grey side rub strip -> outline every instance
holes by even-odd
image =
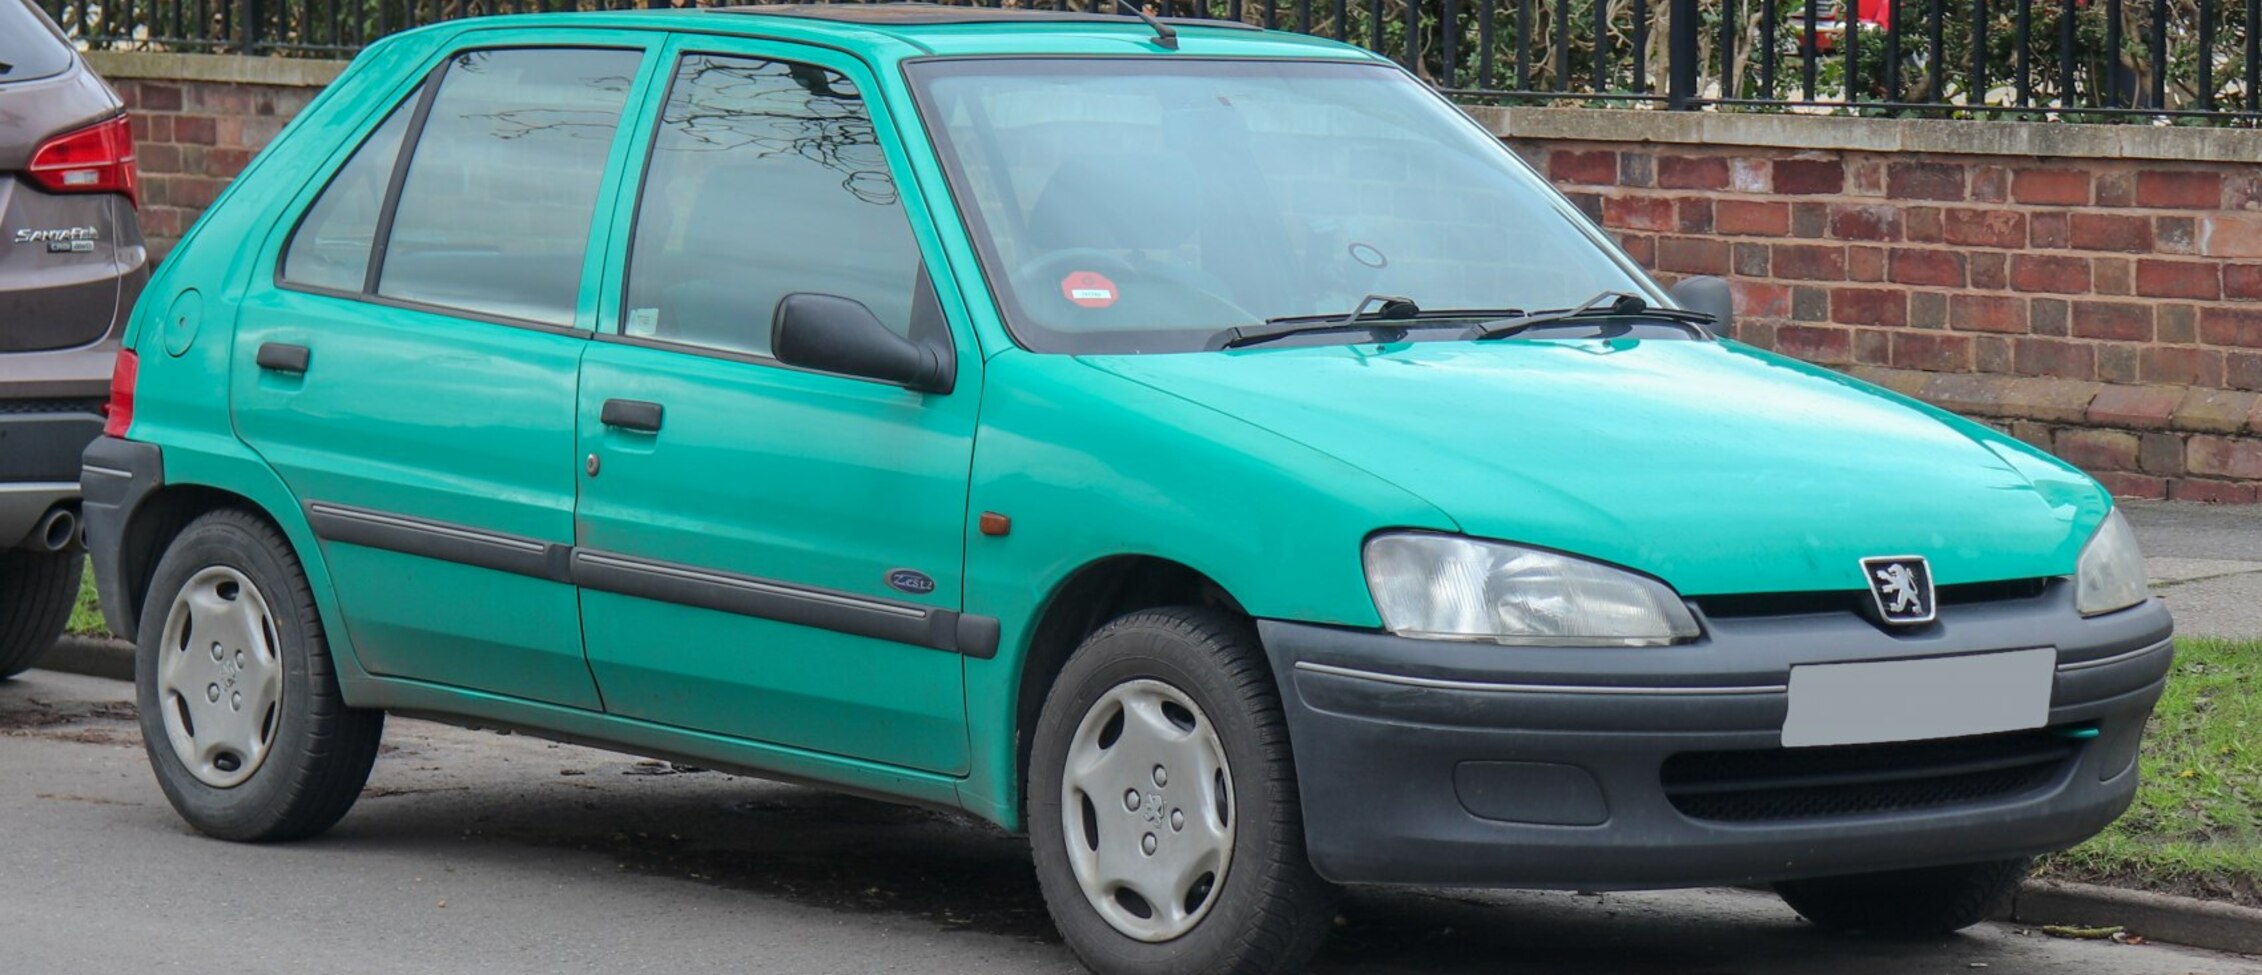
[[[306,505],[310,524],[320,538],[578,585],[589,589],[796,624],[989,659],[996,654],[1001,626],[994,618],[816,588],[562,544],[367,509],[315,502]]]
[[[572,582],[568,569],[568,547],[523,537],[430,520],[353,507],[317,502],[307,504],[308,519],[316,535],[323,539],[400,552],[559,582]]]
[[[1710,696],[1738,696],[1786,693],[1789,685],[1707,686],[1618,686],[1531,684],[1482,682],[1427,678],[1383,673],[1299,660],[1294,667],[1299,671],[1367,680],[1421,688],[1488,692],[1585,695]],[[2161,641],[2138,649],[2098,659],[2058,665],[2055,669],[2058,674],[2072,673],[2121,663],[2170,649],[2173,641]]]
[[[1584,695],[1681,696],[1738,696],[1787,693],[1788,685],[1700,686],[1628,686],[1570,685],[1479,682],[1396,675],[1299,660],[1293,667],[1299,671],[1432,689],[1490,692]]]

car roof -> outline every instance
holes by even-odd
[[[771,4],[725,7],[506,15],[450,21],[439,29],[557,28],[571,26],[675,30],[817,43],[885,59],[925,56],[1070,56],[1139,54],[1169,56],[1174,53],[1154,44],[1155,31],[1135,16],[1038,9],[985,7],[955,4],[854,2],[829,4]],[[1178,55],[1197,56],[1383,61],[1379,55],[1351,45],[1302,34],[1265,30],[1239,22],[1186,18],[1166,18],[1179,35]]]
[[[949,24],[997,23],[1109,23],[1121,26],[1134,15],[1121,13],[1058,11],[1035,8],[1011,8],[923,2],[848,2],[840,3],[778,3],[711,8],[721,12],[747,14],[802,17],[853,23],[907,26]],[[1157,19],[1176,26],[1212,26],[1228,29],[1261,30],[1256,26],[1234,21],[1174,17]]]

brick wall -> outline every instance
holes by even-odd
[[[343,68],[334,62],[162,54],[94,52],[88,59],[119,93],[131,115],[143,185],[140,217],[154,257],[161,258],[235,175]]]
[[[2208,145],[2249,161],[2113,157],[2117,144],[2086,158],[2009,154],[1974,130],[1970,152],[1800,147],[1802,128],[1828,136],[1846,123],[1903,124],[1853,119],[1773,119],[1747,129],[1755,142],[1785,141],[1790,145],[1722,145],[1711,132],[1701,142],[1633,141],[1645,113],[1538,110],[1490,113],[1511,144],[1661,277],[1720,274],[1734,282],[1741,340],[1837,368],[1993,424],[2079,465],[2125,496],[2243,502],[2262,500],[2262,180],[2262,133],[2233,133]],[[1523,134],[1515,121],[1548,112],[1540,135]],[[1574,132],[1577,115],[1606,115],[1596,133]],[[1997,123],[1928,123],[1982,130]]]
[[[2000,427],[2078,464],[2127,497],[2262,502],[2262,166],[2262,131],[1559,109],[1471,109],[1662,277],[1719,274],[1735,282],[1740,339],[1837,368]],[[157,54],[97,54],[91,57],[133,109],[145,183],[144,228],[161,256],[235,173],[342,68],[337,62]]]

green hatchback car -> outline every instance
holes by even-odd
[[[139,636],[139,708],[156,777],[177,811],[206,834],[247,841],[308,837],[340,819],[363,787],[387,711],[503,728],[953,810],[1029,833],[1045,899],[1069,946],[1100,973],[1269,972],[1300,967],[1327,931],[1337,883],[1620,889],[1766,882],[1819,924],[1876,931],[1946,931],[1975,922],[2035,856],[2089,838],[2131,802],[2140,734],[2169,667],[2171,622],[2107,493],[2080,472],[1982,425],[1731,340],[1717,280],[1666,292],[1485,130],[1389,61],[1344,45],[1228,24],[920,5],[847,5],[528,16],[449,22],[375,43],[246,170],[158,270],[130,322],[104,436],[84,456],[85,521],[111,628]]]

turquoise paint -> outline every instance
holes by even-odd
[[[456,714],[930,804],[955,804],[1007,826],[1019,825],[1015,701],[1032,625],[1063,583],[1082,567],[1128,553],[1178,561],[1212,578],[1254,615],[1369,628],[1378,624],[1358,564],[1360,542],[1390,528],[1460,531],[1560,549],[1641,569],[1694,594],[1850,588],[1859,584],[1854,557],[1914,551],[1931,557],[1940,582],[2069,573],[2110,500],[2092,480],[2018,442],[1863,383],[1731,343],[1512,340],[1487,344],[1346,345],[1147,357],[1041,357],[1015,348],[1001,324],[899,62],[934,55],[1142,55],[1375,59],[1321,39],[1196,27],[1167,55],[1135,24],[878,28],[704,10],[482,18],[411,31],[372,46],[226,191],[158,272],[136,314],[135,341],[183,288],[202,293],[204,325],[180,357],[144,356],[133,438],[164,444],[170,483],[208,485],[248,497],[284,527],[312,584],[354,705]],[[616,321],[634,176],[672,52],[775,50],[799,42],[859,78],[958,346],[957,390],[924,396],[758,365],[598,344],[584,338]],[[364,306],[318,310],[270,283],[283,235],[349,151],[446,53],[465,46],[629,42],[651,50],[599,202],[576,318],[569,335],[476,325]],[[879,567],[915,566],[938,580],[919,602],[1000,619],[1004,641],[995,660],[971,659],[315,542],[299,508],[307,498],[360,490],[369,505],[722,569],[880,595]],[[346,388],[296,397],[250,365],[259,340],[318,323],[359,329]],[[627,443],[592,422],[597,403],[611,395],[665,392],[667,445]],[[603,714],[571,677],[581,638],[605,682],[617,682],[619,713]],[[482,375],[513,378],[513,392],[463,401],[454,385]],[[517,628],[484,627],[471,608],[509,607],[541,619]],[[997,509],[1013,517],[1006,537],[981,535],[971,515]],[[777,410],[789,426],[748,435],[732,419]],[[579,480],[583,454],[602,451],[608,468],[594,492]],[[437,639],[450,647],[421,658],[408,646]]]
[[[1572,552],[1654,574],[1686,595],[1864,588],[1858,559],[1882,553],[1925,555],[1941,584],[2068,574],[2110,502],[2093,484],[2074,492],[2059,483],[2087,478],[1978,425],[1919,412],[1865,384],[1736,343],[1623,340],[1430,342],[1090,359],[1096,368],[1205,404],[1336,457],[1434,503],[1469,533]]]

